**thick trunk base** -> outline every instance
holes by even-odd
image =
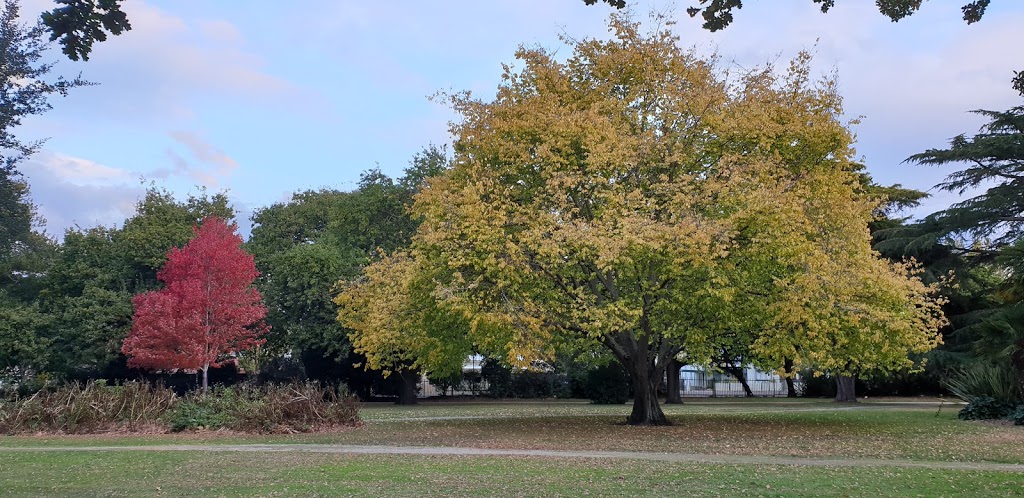
[[[639,371],[633,370],[630,374],[634,391],[634,401],[632,411],[627,420],[627,425],[656,426],[672,425],[665,415],[660,406],[657,394],[657,383],[651,374],[645,367]],[[660,381],[660,375],[655,379]]]
[[[857,403],[855,388],[856,376],[849,376],[837,375],[836,380],[837,392],[835,400],[836,402],[845,403]]]

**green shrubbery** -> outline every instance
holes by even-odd
[[[958,414],[959,418],[965,420],[989,420],[1005,418],[1014,410],[1014,405],[1002,400],[998,400],[988,396],[979,396],[970,401]]]
[[[631,399],[629,380],[622,367],[616,363],[610,363],[588,371],[584,388],[585,396],[595,404],[622,404]]]
[[[945,380],[943,384],[953,395],[970,403],[976,398],[987,397],[1013,405],[1022,401],[1020,386],[1015,374],[1009,366],[984,363],[978,363],[966,369],[952,371]]]
[[[968,369],[953,371],[943,384],[956,396],[969,403],[958,414],[959,418],[966,420],[989,420],[1010,418],[1018,425],[1024,425],[1024,399],[1019,382],[1015,374],[1008,366],[979,363]]]
[[[192,394],[180,398],[169,389],[136,382],[128,382],[121,386],[111,386],[97,382],[83,385],[71,384],[52,391],[41,391],[28,398],[4,401],[0,406],[0,433],[52,432],[67,433],[89,433],[119,431],[177,431],[199,429],[228,429],[247,432],[303,432],[328,427],[359,424],[357,400],[346,392],[320,386],[314,383],[260,386],[240,385],[227,388],[216,388],[207,394]]]
[[[520,371],[514,372],[507,367],[494,362],[485,362],[481,370],[482,377],[487,383],[486,396],[496,398],[519,398],[524,399],[547,398],[569,398],[572,394],[569,377],[564,374],[554,372],[534,371]]]
[[[1014,425],[1024,425],[1024,404],[1021,404],[1007,417],[1014,422]]]

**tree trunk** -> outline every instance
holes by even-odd
[[[208,374],[209,364],[207,364],[202,367],[202,393],[205,395],[208,391]]]
[[[651,344],[651,337],[657,337],[650,329],[646,316],[641,318],[642,333],[634,335],[629,330],[604,336],[604,341],[630,378],[633,389],[634,402],[632,411],[626,422],[631,425],[671,425],[661,408],[659,403],[658,390],[668,359],[674,357],[678,351],[662,338],[657,338],[655,343]]]
[[[754,395],[752,391],[745,378],[744,370],[742,366],[736,367],[729,365],[724,368],[726,371],[740,382],[743,389],[746,397],[753,397]]]
[[[414,372],[408,369],[401,369],[398,373],[401,380],[399,394],[396,404],[403,405],[412,405],[417,403],[416,390],[417,381],[419,376]]]
[[[1015,345],[1016,349],[1011,354],[1011,361],[1012,369],[1014,372],[1020,389],[1024,392],[1024,339],[1016,342]]]
[[[680,372],[682,365],[673,358],[666,361],[666,386],[667,390],[665,404],[682,404],[680,386]]]
[[[786,375],[785,380],[787,388],[787,397],[796,397],[798,396],[795,385],[794,375],[794,367],[793,360],[787,358],[784,363],[784,368]]]
[[[846,402],[853,403],[857,402],[855,391],[856,376],[836,375],[837,394],[835,400],[837,402]]]
[[[652,370],[645,361],[632,363],[626,367],[631,379],[634,395],[634,402],[631,414],[627,420],[628,425],[671,425],[660,407],[657,392],[657,385],[660,381],[660,375],[654,376]]]

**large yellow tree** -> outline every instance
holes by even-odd
[[[860,190],[852,158],[851,135],[839,118],[842,104],[832,80],[810,81],[808,56],[802,53],[784,70],[766,67],[730,75],[715,60],[682,48],[666,29],[647,34],[629,17],[612,17],[610,40],[565,40],[573,51],[565,61],[540,48],[520,48],[516,67],[508,65],[494,100],[479,100],[466,93],[448,96],[462,119],[454,125],[456,165],[419,194],[413,211],[424,219],[409,253],[381,262],[339,298],[341,321],[353,329],[353,343],[372,359],[375,351],[397,351],[423,359],[422,347],[445,333],[415,320],[403,324],[390,317],[416,317],[429,309],[463,317],[466,342],[519,366],[550,357],[556,344],[602,344],[630,375],[635,396],[629,424],[668,424],[655,393],[668,361],[682,351],[695,362],[713,355],[720,340],[736,340],[738,331],[764,359],[792,360],[826,369],[841,363],[850,368],[902,367],[909,352],[927,349],[935,343],[936,309],[929,290],[902,268],[885,263],[871,251],[867,227],[874,204]],[[419,300],[402,299],[415,281]],[[862,293],[848,287],[855,282],[870,287]]]

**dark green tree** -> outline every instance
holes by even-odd
[[[29,188],[17,168],[18,164],[41,147],[43,140],[24,141],[13,133],[24,117],[41,114],[51,109],[49,98],[55,95],[65,96],[73,88],[89,84],[79,78],[49,77],[54,64],[40,62],[48,45],[45,28],[41,24],[32,25],[19,23],[19,3],[14,0],[5,0],[0,15],[0,259],[9,256],[15,245],[25,242],[32,232],[33,223],[37,221],[29,196]]]
[[[51,41],[56,40],[63,46],[62,51],[72,60],[88,60],[93,44],[107,40],[107,33],[117,36],[132,28],[125,13],[120,10],[122,0],[55,0],[55,3],[62,6],[41,14],[42,21],[51,32]]]
[[[941,236],[965,236],[968,242],[990,239],[989,247],[993,250],[1013,243],[1024,236],[1024,106],[1018,106],[1005,111],[976,110],[972,112],[988,117],[991,121],[972,137],[961,134],[952,139],[948,149],[930,149],[910,157],[907,161],[923,165],[968,164],[967,168],[951,174],[936,187],[941,190],[962,194],[980,187],[987,187],[983,193],[929,216],[925,223],[934,224]]]
[[[418,223],[408,212],[415,194],[429,178],[448,168],[447,150],[443,147],[429,146],[414,156],[401,179],[393,179],[374,168],[364,173],[356,189],[350,192],[327,189],[295,193],[289,202],[276,204],[257,211],[253,217],[254,227],[247,247],[254,255],[261,275],[257,283],[268,306],[268,322],[272,327],[268,339],[270,347],[278,353],[290,351],[302,359],[307,375],[319,378],[344,377],[355,390],[363,380],[378,381],[377,377],[362,379],[362,374],[348,367],[352,364],[364,364],[366,359],[352,354],[346,331],[336,321],[337,308],[332,302],[339,279],[348,280],[358,275],[365,266],[380,255],[408,245]]]
[[[42,114],[51,108],[49,98],[55,95],[66,95],[72,88],[89,84],[79,78],[69,79],[49,76],[54,64],[40,62],[47,47],[46,28],[39,24],[24,24],[19,22],[19,3],[13,0],[5,0],[0,11],[0,377],[13,377],[17,383],[45,368],[51,343],[39,332],[51,323],[51,318],[41,310],[38,301],[47,269],[55,254],[55,243],[32,228],[42,223],[30,198],[29,186],[18,169],[19,164],[41,147],[43,140],[24,141],[14,134],[24,117]]]
[[[898,249],[923,261],[933,275],[954,269],[956,277],[948,292],[947,312],[953,328],[946,335],[946,344],[937,356],[945,352],[960,358],[981,358],[1003,365],[1011,364],[1024,381],[1024,329],[1017,318],[1024,315],[1024,195],[1024,105],[1004,111],[973,111],[991,120],[972,136],[962,134],[953,138],[946,149],[930,149],[910,157],[908,162],[926,165],[967,164],[966,168],[949,175],[937,188],[959,194],[982,192],[912,224],[881,231],[879,245],[884,250]]]
[[[194,225],[207,216],[216,215],[231,220],[233,211],[223,194],[208,196],[205,192],[191,196],[184,202],[175,200],[169,192],[151,188],[136,207],[136,214],[126,220],[121,228],[68,229],[52,263],[46,268],[35,304],[48,318],[36,332],[48,344],[44,369],[59,378],[78,379],[127,375],[120,346],[131,325],[133,295],[158,287],[156,272],[163,265],[167,251],[188,241]]]

